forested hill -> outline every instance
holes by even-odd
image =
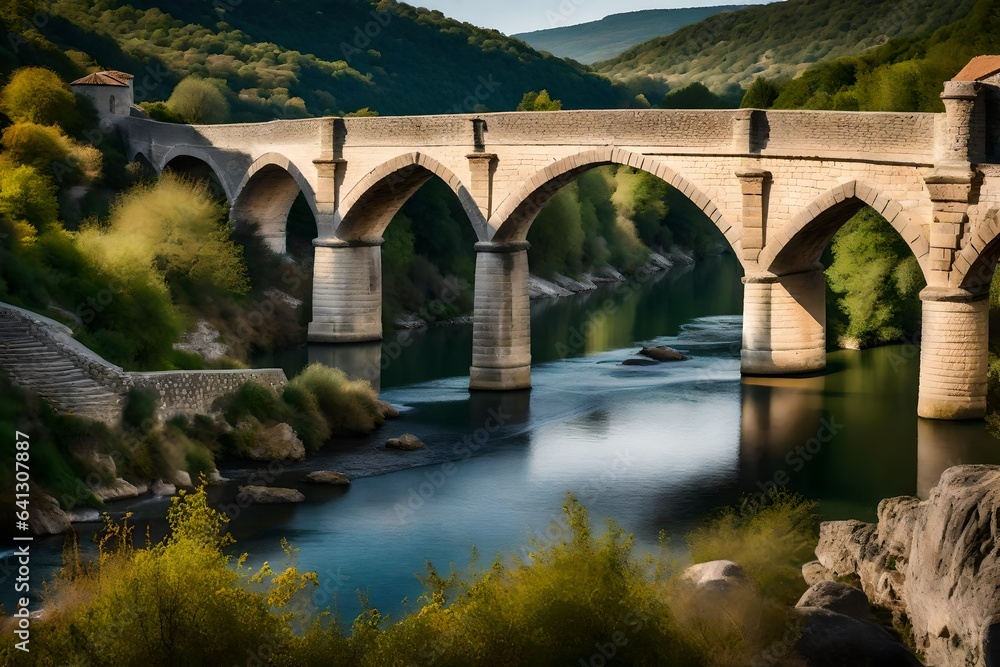
[[[744,5],[726,5],[724,6],[680,8],[676,9],[654,9],[614,14],[600,20],[574,25],[558,27],[513,35],[537,49],[549,52],[559,57],[568,58],[587,64],[612,58],[635,45],[656,37],[668,35],[687,25],[695,23],[720,12],[742,9]]]
[[[60,48],[48,54],[49,64],[66,76],[98,66],[139,73],[157,72],[155,86],[139,89],[146,99],[165,99],[180,79],[190,74],[225,81],[234,120],[347,113],[366,107],[385,115],[508,110],[515,109],[525,92],[545,88],[570,108],[627,106],[633,96],[588,69],[537,51],[516,39],[447,18],[443,14],[388,0],[373,2],[360,0],[132,0],[58,0],[51,4],[51,16],[40,32]]]
[[[684,28],[671,35],[654,39],[634,47],[615,58],[595,65],[598,70],[620,80],[646,74],[663,79],[674,89],[699,81],[715,91],[725,90],[727,84],[747,87],[756,76],[774,77],[795,75],[815,63],[843,56],[854,55],[898,37],[921,35],[966,16],[976,0],[788,0],[716,15]]]

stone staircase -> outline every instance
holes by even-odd
[[[27,311],[4,304],[0,306],[0,366],[16,384],[36,392],[61,411],[106,422],[118,421],[124,400],[120,392],[95,378],[94,366],[100,367],[104,375],[122,374],[121,369],[104,360],[72,339],[70,330],[62,324]]]

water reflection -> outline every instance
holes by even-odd
[[[1000,446],[1000,442],[986,431],[982,422],[976,421],[953,422],[917,418],[917,473],[916,494],[925,500],[945,469],[957,465],[973,463],[998,462]]]

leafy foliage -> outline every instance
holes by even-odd
[[[763,77],[757,77],[747,90],[740,104],[740,108],[753,108],[764,109],[769,108],[773,105],[779,94],[779,90],[774,84]]]
[[[74,129],[81,121],[76,104],[76,100],[68,85],[53,71],[39,67],[26,67],[16,71],[0,93],[0,109],[15,121],[23,121],[45,125],[58,125],[65,129]]]
[[[218,81],[214,83],[208,80],[188,77],[178,83],[165,105],[184,122],[195,124],[202,124],[223,123],[228,121],[230,116],[229,104],[220,90],[220,85],[224,90],[226,86],[226,81]]]
[[[562,109],[562,102],[551,98],[547,90],[544,89],[539,92],[532,91],[524,94],[520,103],[517,108],[517,111],[557,111]]]
[[[826,273],[830,289],[838,295],[837,303],[846,320],[833,319],[835,335],[848,339],[845,343],[852,347],[869,347],[898,341],[919,328],[919,293],[925,283],[917,261],[902,238],[887,222],[872,209],[866,208],[847,223],[832,240],[833,261]]]

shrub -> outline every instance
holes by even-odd
[[[67,84],[53,71],[38,67],[25,67],[15,71],[10,80],[0,93],[0,109],[16,122],[24,121],[46,125],[58,125],[70,131],[81,122],[75,97]]]
[[[368,381],[350,380],[343,371],[320,364],[312,364],[289,383],[290,387],[307,391],[315,396],[320,411],[327,422],[333,435],[357,435],[369,433],[385,422],[378,404],[377,395]]]
[[[51,177],[58,183],[68,183],[91,182],[100,178],[102,167],[102,154],[97,148],[79,143],[69,138],[56,126],[46,126],[28,122],[20,122],[3,131],[2,144],[6,151],[5,155],[17,163],[33,167],[38,171]]]
[[[331,427],[321,412],[316,396],[302,386],[293,383],[286,386],[283,391],[282,396],[283,401],[289,406],[289,416],[288,421],[304,444],[310,451],[317,451],[332,435]]]
[[[270,388],[256,382],[246,382],[233,393],[223,398],[223,413],[227,421],[234,426],[240,422],[252,417],[263,423],[271,423],[282,420],[285,410],[276,392]]]
[[[230,113],[229,105],[218,86],[206,80],[191,77],[187,77],[178,83],[166,104],[169,109],[189,123],[223,123],[228,121]]]
[[[6,161],[0,161],[0,215],[4,215],[15,221],[28,223],[35,231],[40,232],[57,225],[59,207],[54,186],[33,167],[22,165],[14,165]]]
[[[156,410],[159,397],[155,390],[142,388],[131,388],[126,397],[126,403],[122,412],[122,423],[128,429],[139,432],[156,422]]]
[[[723,559],[733,560],[741,565],[762,592],[786,604],[793,605],[807,588],[801,576],[801,565],[813,559],[818,529],[814,512],[816,504],[782,490],[771,489],[759,502],[746,501],[741,507],[728,508],[704,527],[693,532],[688,540],[695,563]]]

